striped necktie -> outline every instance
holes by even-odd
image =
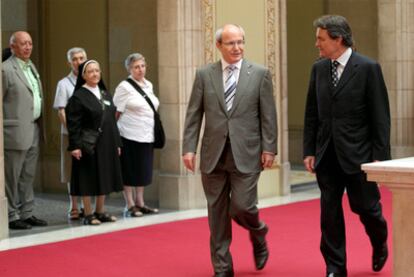
[[[335,60],[335,61],[332,62],[331,72],[332,76],[332,83],[334,87],[336,87],[338,83],[339,79],[338,78],[338,74],[337,70],[339,63],[339,62]]]
[[[225,91],[224,96],[226,104],[227,110],[228,112],[232,107],[236,89],[236,78],[234,74],[234,70],[237,68],[233,65],[230,65],[226,68],[227,72],[227,77],[225,81],[225,88],[224,86]]]

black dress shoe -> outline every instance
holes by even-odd
[[[269,256],[269,252],[267,247],[267,243],[265,237],[268,232],[268,228],[266,225],[264,228],[262,240],[261,238],[259,242],[256,238],[254,240],[252,236],[251,239],[253,243],[253,252],[254,256],[255,266],[257,270],[262,270],[265,266]]]
[[[336,273],[330,272],[332,273],[328,273],[327,272],[326,277],[345,277],[348,275],[345,273]]]
[[[374,249],[373,253],[372,262],[372,267],[373,271],[377,272],[381,271],[385,264],[387,260],[388,256],[388,248],[386,244],[384,244],[380,249],[376,250]]]
[[[265,266],[267,262],[269,256],[269,252],[267,247],[266,240],[262,245],[254,247],[254,255],[255,265],[257,270],[262,270]]]
[[[31,229],[32,227],[31,225],[21,220],[17,220],[9,222],[9,229],[18,230],[24,230]]]
[[[32,226],[36,226],[41,227],[46,226],[48,225],[46,221],[39,219],[34,216],[32,216],[28,218],[23,220],[23,222],[24,222],[31,225]]]
[[[216,272],[214,275],[214,277],[232,277],[234,276],[234,272],[232,271],[227,271],[223,272]]]
[[[264,268],[269,257],[269,251],[267,248],[266,238],[266,234],[270,231],[266,224],[263,228],[261,237],[253,237],[250,233],[250,240],[252,241],[253,245],[253,250],[254,262],[257,270],[261,270]]]

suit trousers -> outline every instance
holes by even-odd
[[[32,144],[28,150],[14,150],[6,149],[4,150],[5,168],[5,180],[6,196],[8,200],[8,214],[9,222],[20,219],[24,220],[32,216],[32,213],[34,205],[34,197],[33,186],[39,153],[39,129],[37,123],[35,125]]]
[[[380,193],[376,183],[367,181],[365,173],[348,174],[343,171],[340,165],[336,155],[333,143],[331,141],[320,163],[316,169],[316,174],[318,183],[321,193],[321,227],[322,235],[320,248],[329,272],[346,273],[346,262],[345,227],[343,210],[342,205],[342,198],[345,188],[351,209],[354,213],[358,214],[372,245],[373,249],[380,249],[387,239],[387,225],[382,213],[382,209],[380,201]]]
[[[202,173],[202,182],[208,205],[208,217],[210,232],[210,246],[211,260],[216,273],[230,271],[233,269],[232,258],[229,249],[232,238],[232,226],[231,219],[249,231],[252,242],[260,242],[264,240],[266,229],[266,225],[259,220],[259,212],[257,206],[257,182],[261,172],[245,174],[238,171],[234,161],[230,144],[227,142],[219,161],[214,170],[210,174]]]

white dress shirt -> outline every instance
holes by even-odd
[[[223,76],[223,85],[225,88],[225,80],[226,80],[229,73],[228,72],[227,67],[231,64],[227,63],[224,59],[221,59],[222,68]],[[234,64],[235,68],[233,71],[234,76],[236,80],[236,84],[238,83],[239,75],[240,75],[240,71],[242,63],[242,58],[241,60]]]
[[[150,143],[154,142],[154,113],[148,103],[131,84],[124,80],[118,86],[115,90],[115,93],[113,99],[114,103],[121,115],[118,120],[118,126],[121,136],[127,139],[144,143]],[[153,86],[151,82],[145,79],[144,78],[145,85],[139,84],[139,85],[144,91],[152,102],[155,109],[158,110],[159,105],[159,101],[153,92]],[[128,77],[135,81],[131,76]]]
[[[339,64],[337,68],[338,80],[339,81],[346,65],[350,58],[352,54],[352,50],[349,46],[349,48],[347,48],[343,54],[337,59],[336,60]]]

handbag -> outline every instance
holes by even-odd
[[[93,155],[95,152],[95,147],[97,142],[100,135],[100,132],[96,130],[90,129],[83,129],[81,132],[82,147],[82,151],[89,155]]]
[[[102,128],[104,116],[104,114],[102,114],[102,115],[99,128],[96,130],[88,128],[84,129],[81,130],[81,137],[82,145],[81,150],[85,153],[89,155],[94,155],[96,145],[101,133],[102,133]],[[102,97],[100,101],[102,106],[103,111],[105,110],[105,106],[102,101],[103,97],[102,92],[101,93]]]
[[[148,103],[154,113],[154,142],[153,144],[154,148],[160,149],[164,147],[166,139],[164,130],[161,119],[159,114],[155,109],[152,102],[151,101],[147,95],[142,89],[136,82],[129,78],[125,80],[130,83],[142,96]]]

